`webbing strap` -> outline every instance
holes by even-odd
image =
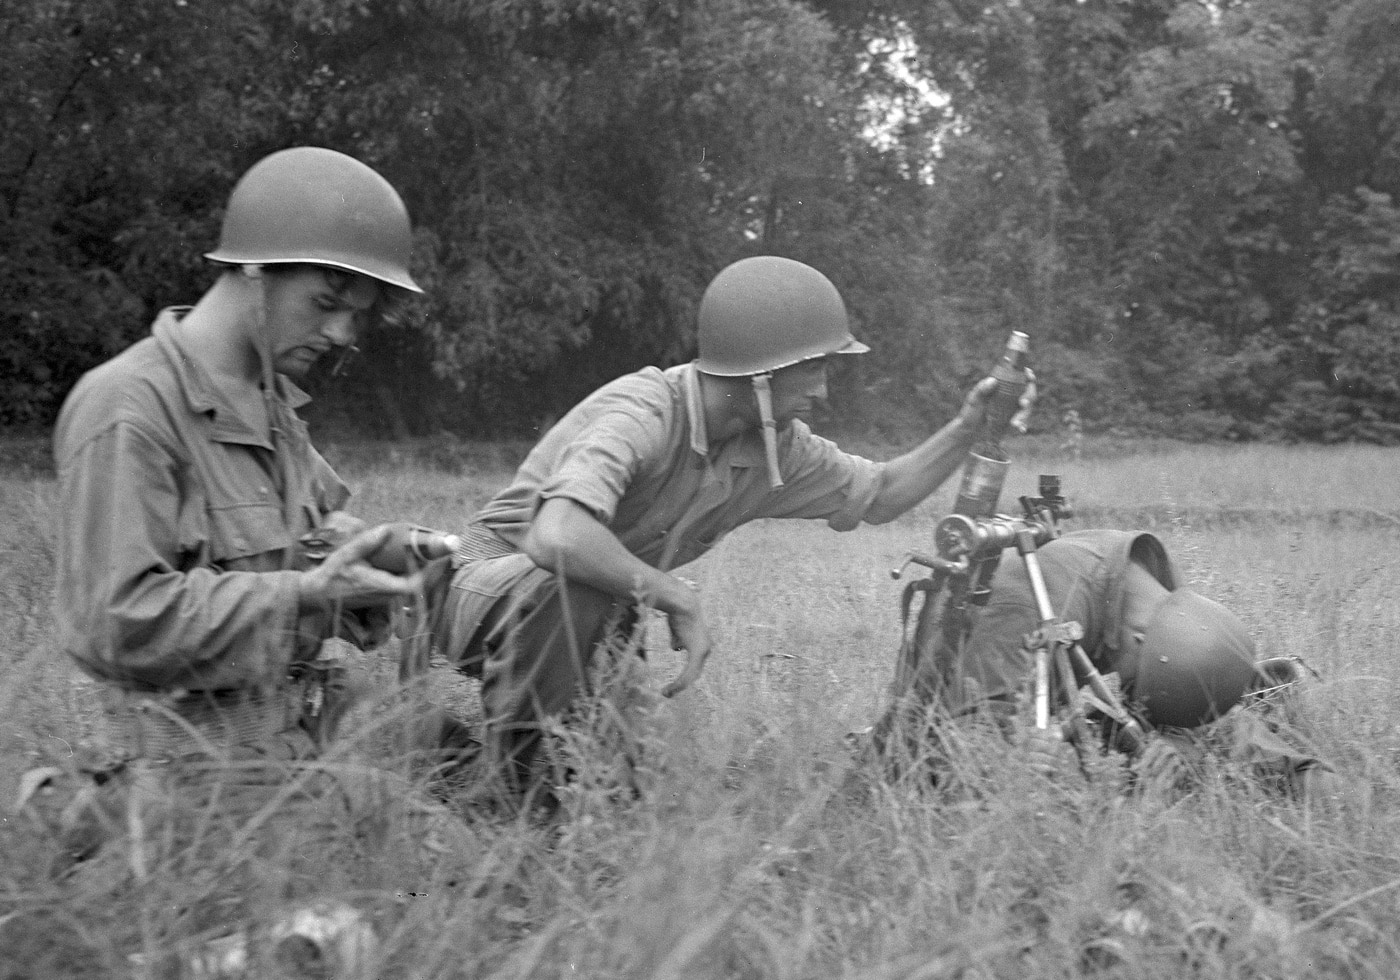
[[[484,524],[475,522],[459,534],[459,543],[452,556],[451,565],[456,569],[474,561],[500,557],[514,553],[518,550]]]
[[[111,734],[125,754],[152,760],[168,760],[196,754],[216,755],[238,746],[256,746],[295,726],[302,712],[301,688],[294,685],[269,691],[192,692],[177,694],[152,694],[104,689],[105,712],[113,730]]]

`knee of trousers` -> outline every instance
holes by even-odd
[[[615,597],[588,586],[557,579],[534,597],[535,602],[522,604],[514,609],[502,607],[498,611],[503,614],[492,623],[488,645],[490,659],[508,658],[529,669],[536,664],[553,674],[575,675],[586,666],[618,601]]]
[[[444,656],[469,674],[480,674],[490,662],[513,661],[518,668],[563,657],[585,664],[619,600],[612,595],[582,583],[569,581],[527,563],[505,559],[494,559],[458,573],[447,595],[434,638]]]

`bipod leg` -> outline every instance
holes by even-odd
[[[1025,565],[1040,621],[1040,625],[1031,648],[1034,652],[1034,712],[1036,729],[1047,730],[1050,726],[1050,679],[1052,639],[1046,629],[1058,623],[1037,557],[1034,535],[1029,530],[1022,530],[1016,533],[1016,545]]]
[[[932,615],[937,598],[947,579],[947,571],[936,569],[927,578],[908,582],[902,592],[900,606],[901,639],[895,671],[894,690],[897,696],[907,692],[912,688],[919,669],[918,661],[921,653],[917,648],[918,628],[911,637],[909,626],[915,595],[920,592],[924,594],[923,605],[917,620],[922,621],[925,615]]]
[[[1050,659],[1048,647],[1043,642],[1034,648],[1034,721],[1036,729],[1045,730],[1049,729],[1050,711],[1050,680],[1049,673]]]
[[[1109,686],[1078,642],[1070,645],[1069,650],[1074,659],[1075,664],[1085,676],[1094,699],[1093,706],[1117,725],[1122,748],[1131,756],[1135,757],[1141,753],[1147,741],[1147,733],[1142,726],[1124,706],[1119,697]]]
[[[1053,646],[1053,658],[1058,683],[1070,701],[1070,706],[1065,726],[1066,738],[1080,746],[1087,745],[1087,717],[1084,701],[1079,689],[1069,653],[1078,644],[1058,642]]]
[[[1063,672],[1067,692],[1079,702],[1078,689],[1069,661],[1086,678],[1092,697],[1092,706],[1111,719],[1118,727],[1124,748],[1132,755],[1138,754],[1145,744],[1147,736],[1142,726],[1123,705],[1077,641],[1082,638],[1082,629],[1078,623],[1060,621],[1054,612],[1039,564],[1033,534],[1023,529],[1016,535],[1016,544],[1025,564],[1040,619],[1040,627],[1027,638],[1027,646],[1035,651],[1035,688],[1036,728],[1049,728],[1050,675],[1052,651],[1066,658]],[[1083,717],[1082,705],[1078,714]]]

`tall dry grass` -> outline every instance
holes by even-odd
[[[1392,663],[1400,573],[1392,498],[1400,461],[1382,450],[1154,447],[1140,454],[1096,455],[1093,443],[1078,461],[1022,446],[1006,497],[1033,491],[1037,471],[1058,472],[1083,516],[1074,526],[1150,526],[1161,534],[1191,581],[1239,611],[1266,652],[1300,655],[1320,674],[1305,706],[1315,740],[1357,791],[1332,809],[1308,809],[1274,796],[1226,766],[1184,800],[1127,791],[1110,766],[1091,784],[1045,782],[999,741],[976,746],[964,767],[975,792],[951,800],[918,785],[889,785],[857,767],[842,737],[878,712],[898,640],[897,585],[887,574],[908,547],[926,547],[943,495],[893,524],[837,536],[816,523],[766,523],[741,530],[684,573],[703,587],[717,648],[700,684],[671,702],[633,697],[624,716],[603,699],[586,702],[557,750],[576,776],[550,824],[473,807],[461,812],[461,834],[424,847],[423,815],[394,794],[374,820],[353,809],[319,812],[315,833],[248,834],[248,818],[204,800],[172,804],[181,820],[145,832],[145,877],[133,874],[130,828],[117,821],[118,844],[60,877],[52,874],[55,843],[24,816],[6,812],[0,832],[0,977],[159,975],[157,967],[236,927],[256,932],[285,904],[327,894],[349,900],[368,914],[382,940],[372,973],[387,977],[794,978],[1111,977],[1392,977],[1400,974],[1397,739],[1391,708],[1400,674]],[[35,476],[0,481],[0,710],[5,794],[25,767],[90,729],[90,692],[57,659],[43,606],[50,570],[51,483]],[[508,476],[510,457],[482,447],[424,459],[361,446],[341,454],[364,516],[454,526]],[[654,622],[646,668],[652,690],[681,665]],[[334,765],[367,769],[363,754],[347,751]]]

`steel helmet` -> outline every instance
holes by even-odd
[[[276,152],[260,160],[241,177],[229,198],[218,247],[205,257],[218,262],[245,265],[304,263],[332,267],[358,273],[411,292],[423,292],[408,272],[412,233],[406,207],[393,186],[372,168],[345,154],[319,147],[297,147]]]
[[[845,306],[835,286],[819,271],[800,262],[775,256],[758,256],[737,261],[721,271],[707,287],[700,304],[698,316],[698,368],[707,374],[733,377],[759,374],[835,353],[862,353],[870,349],[851,335]]]
[[[1217,719],[1236,704],[1257,679],[1254,646],[1241,621],[1225,607],[1190,590],[1180,589],[1169,594],[1148,622],[1135,665],[1126,663],[1121,675],[1130,696],[1142,709],[1153,726],[1164,725],[1191,728]]]

